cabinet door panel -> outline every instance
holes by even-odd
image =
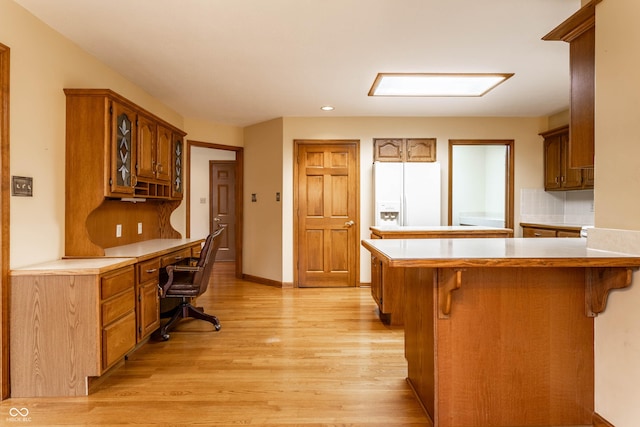
[[[545,180],[544,185],[546,190],[553,189],[559,189],[561,185],[561,170],[560,166],[561,162],[561,156],[562,140],[559,135],[545,139],[544,146],[544,155],[545,159],[544,166],[544,178]]]
[[[130,313],[108,326],[103,328],[102,336],[103,344],[102,348],[103,356],[102,365],[104,371],[126,355],[129,351],[133,349],[136,343],[136,332],[135,334],[136,318],[135,313],[132,309]]]
[[[136,137],[135,128],[136,114],[134,110],[116,102],[113,101],[111,111],[112,116],[111,123],[111,168],[110,187],[111,193],[126,194],[133,194],[136,179],[135,174]]]
[[[380,161],[399,162],[403,161],[403,139],[374,139],[374,161]]]
[[[424,138],[422,139],[406,139],[406,162],[434,162],[436,159],[436,138]]]
[[[171,197],[175,199],[182,199],[183,193],[183,137],[175,134],[173,134],[172,141],[172,176]]]
[[[155,158],[156,166],[155,170],[156,172],[156,178],[161,181],[168,182],[171,180],[172,164],[171,160],[172,156],[171,150],[172,146],[172,134],[170,130],[162,126],[158,126],[156,150],[156,160]]]
[[[141,178],[155,178],[155,163],[156,147],[157,129],[156,122],[149,118],[143,115],[137,115],[137,175]]]
[[[153,282],[146,285],[140,286],[139,290],[138,323],[138,339],[139,341],[145,338],[160,326],[160,316],[159,312],[160,308],[158,289],[157,282]]]

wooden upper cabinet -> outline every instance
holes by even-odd
[[[104,142],[110,147],[111,157],[110,161],[111,167],[109,179],[109,189],[107,193],[108,196],[127,195],[133,195],[136,181],[135,161],[136,143],[136,114],[134,110],[118,102],[112,102],[109,110],[111,117],[111,136]]]
[[[434,162],[436,159],[436,138],[411,138],[409,139],[395,138],[390,139],[374,139],[374,161],[387,162]]]
[[[571,84],[570,107],[570,137],[568,159],[568,163],[571,168],[588,168],[594,166],[595,141],[594,126],[595,108],[595,7],[602,0],[592,0],[553,30],[543,37],[543,40],[558,40],[568,42],[570,46],[570,70]]]
[[[569,126],[564,126],[540,134],[544,139],[544,186],[546,191],[557,190],[573,190],[593,188],[593,169],[570,168],[568,156],[569,152]]]
[[[155,121],[147,116],[140,114],[137,117],[137,172],[138,178],[146,178],[155,179],[155,174],[156,141],[157,137],[157,125]]]
[[[158,213],[152,212],[151,203],[147,203],[147,207],[136,209],[144,212],[144,218],[161,218],[160,228],[164,237],[178,234],[167,220],[172,210],[178,207],[183,195],[182,191],[173,191],[173,161],[172,147],[174,136],[182,141],[186,133],[109,89],[64,89],[66,100],[65,196],[65,256],[102,256],[114,234],[109,230],[109,239],[102,239],[108,233],[102,230],[101,222],[116,210],[120,213],[120,204],[117,210],[112,203],[119,203],[119,199],[139,198],[152,199],[158,202],[171,202],[154,204]]]
[[[406,153],[405,160],[408,162],[434,162],[436,159],[436,138],[429,138],[427,139],[407,139],[405,144],[406,146]]]
[[[171,182],[172,162],[172,134],[171,130],[158,124],[157,131],[157,137],[155,157],[155,171],[156,179],[166,182]]]
[[[183,136],[178,134],[172,134],[172,168],[171,179],[172,183],[171,188],[171,197],[175,199],[181,199],[183,195],[183,173],[184,147]]]
[[[172,172],[172,144],[173,134],[171,129],[158,123],[150,117],[143,115],[138,115],[138,132],[137,173],[139,178],[146,179],[163,183],[167,185],[171,182]]]
[[[400,162],[404,160],[403,153],[404,144],[402,139],[374,139],[374,161],[389,162]]]

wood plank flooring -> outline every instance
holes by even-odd
[[[331,289],[281,289],[234,279],[232,263],[216,263],[211,288],[197,301],[206,311],[219,317],[223,328],[216,333],[211,324],[197,320],[183,320],[166,342],[152,340],[130,356],[126,362],[118,367],[87,397],[61,398],[13,398],[0,402],[0,425],[15,426],[112,426],[125,424],[175,426],[185,425],[218,426],[256,425],[263,426],[431,426],[405,380],[407,374],[402,329],[385,326],[376,318],[376,307],[367,288]],[[12,417],[12,408],[29,410],[27,418]]]

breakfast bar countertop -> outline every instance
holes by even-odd
[[[459,238],[457,239],[377,239],[363,240],[362,245],[385,263],[392,267],[569,267],[607,267],[615,266],[640,267],[640,256],[628,254],[587,248],[587,239],[529,238],[501,238],[483,239]]]

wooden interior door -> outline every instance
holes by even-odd
[[[221,244],[216,256],[216,261],[235,261],[236,257],[235,244],[236,220],[236,213],[235,209],[236,203],[235,197],[236,191],[235,185],[236,179],[236,165],[235,161],[210,161],[210,230],[211,233],[219,227],[226,228],[226,230],[222,235]]]
[[[356,286],[357,258],[359,251],[359,230],[357,222],[359,218],[359,175],[358,144],[354,141],[296,141],[297,158],[296,163],[296,219],[297,283],[298,287],[345,287]]]

